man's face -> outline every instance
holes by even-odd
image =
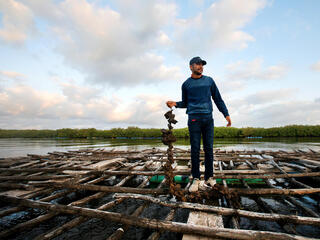
[[[190,68],[193,74],[200,75],[201,75],[203,71],[203,67],[202,63],[195,63],[191,65],[190,64]]]

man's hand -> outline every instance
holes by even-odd
[[[171,107],[176,106],[176,102],[174,101],[167,101],[166,103],[169,108],[173,108]]]
[[[228,121],[227,127],[230,127],[231,125],[231,120],[230,116],[226,116],[226,120]]]

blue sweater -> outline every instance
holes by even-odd
[[[225,117],[229,115],[228,110],[224,102],[214,81],[211,77],[202,75],[202,78],[197,79],[190,77],[183,83],[182,88],[182,101],[176,103],[178,108],[187,108],[186,113],[190,115],[191,114],[212,114],[212,109],[213,111],[212,105],[211,96],[214,101],[216,105],[219,110]]]

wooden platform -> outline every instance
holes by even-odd
[[[98,231],[86,223],[91,219],[102,219],[107,229],[112,222],[112,232],[107,237],[101,232],[103,238],[120,239],[126,236],[132,227],[147,228],[152,230],[148,239],[158,239],[166,232],[184,234],[184,239],[191,237],[198,239],[232,238],[238,239],[308,239],[320,237],[319,195],[320,191],[319,171],[320,153],[312,150],[299,150],[291,152],[279,151],[227,151],[214,149],[215,165],[214,178],[222,179],[219,201],[220,205],[214,206],[205,199],[199,199],[200,194],[194,198],[189,196],[188,201],[182,201],[170,195],[165,181],[154,186],[149,185],[149,179],[153,176],[167,174],[164,165],[167,160],[167,151],[153,148],[140,151],[131,151],[96,149],[62,152],[54,152],[43,155],[30,155],[21,157],[0,159],[0,219],[5,225],[0,226],[0,239],[30,236],[35,239],[52,239],[57,237],[66,238],[72,229],[86,226],[86,231]],[[190,150],[173,148],[174,161],[172,174],[190,176],[190,168],[187,164],[190,159]],[[258,220],[275,223],[276,228],[254,226],[254,230],[241,226],[241,217],[254,222]],[[263,179],[265,185],[255,189],[246,179]],[[54,226],[53,218],[72,214],[75,218],[61,218],[66,220]],[[284,206],[291,210],[285,213],[269,204],[270,199],[278,205]],[[176,220],[177,211],[186,211],[190,219]],[[250,199],[255,206],[254,210],[243,204],[242,199]],[[239,179],[241,185],[237,186],[229,185],[226,179]],[[190,185],[181,185],[181,192],[186,195],[190,194],[187,190]],[[159,214],[163,207],[167,209],[166,216]],[[43,224],[50,226],[46,230],[37,227]],[[25,213],[27,217],[17,220],[17,218]],[[228,219],[223,227],[222,217]],[[204,160],[204,153],[201,152],[200,160]],[[33,211],[33,209],[41,209],[46,211]],[[203,178],[203,168],[201,172]]]

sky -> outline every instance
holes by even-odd
[[[210,0],[134,0],[0,0],[0,129],[39,129],[84,128],[109,129],[117,127],[166,128],[166,120],[163,115],[169,108],[165,105],[168,100],[181,101],[181,84],[190,76],[189,60],[196,55],[207,61],[203,74],[213,78],[228,109],[234,127],[275,127],[295,124],[320,125],[320,14],[320,1],[316,0]],[[174,109],[177,121],[176,128],[187,127],[186,109]],[[214,126],[226,126],[227,122],[213,103]]]

